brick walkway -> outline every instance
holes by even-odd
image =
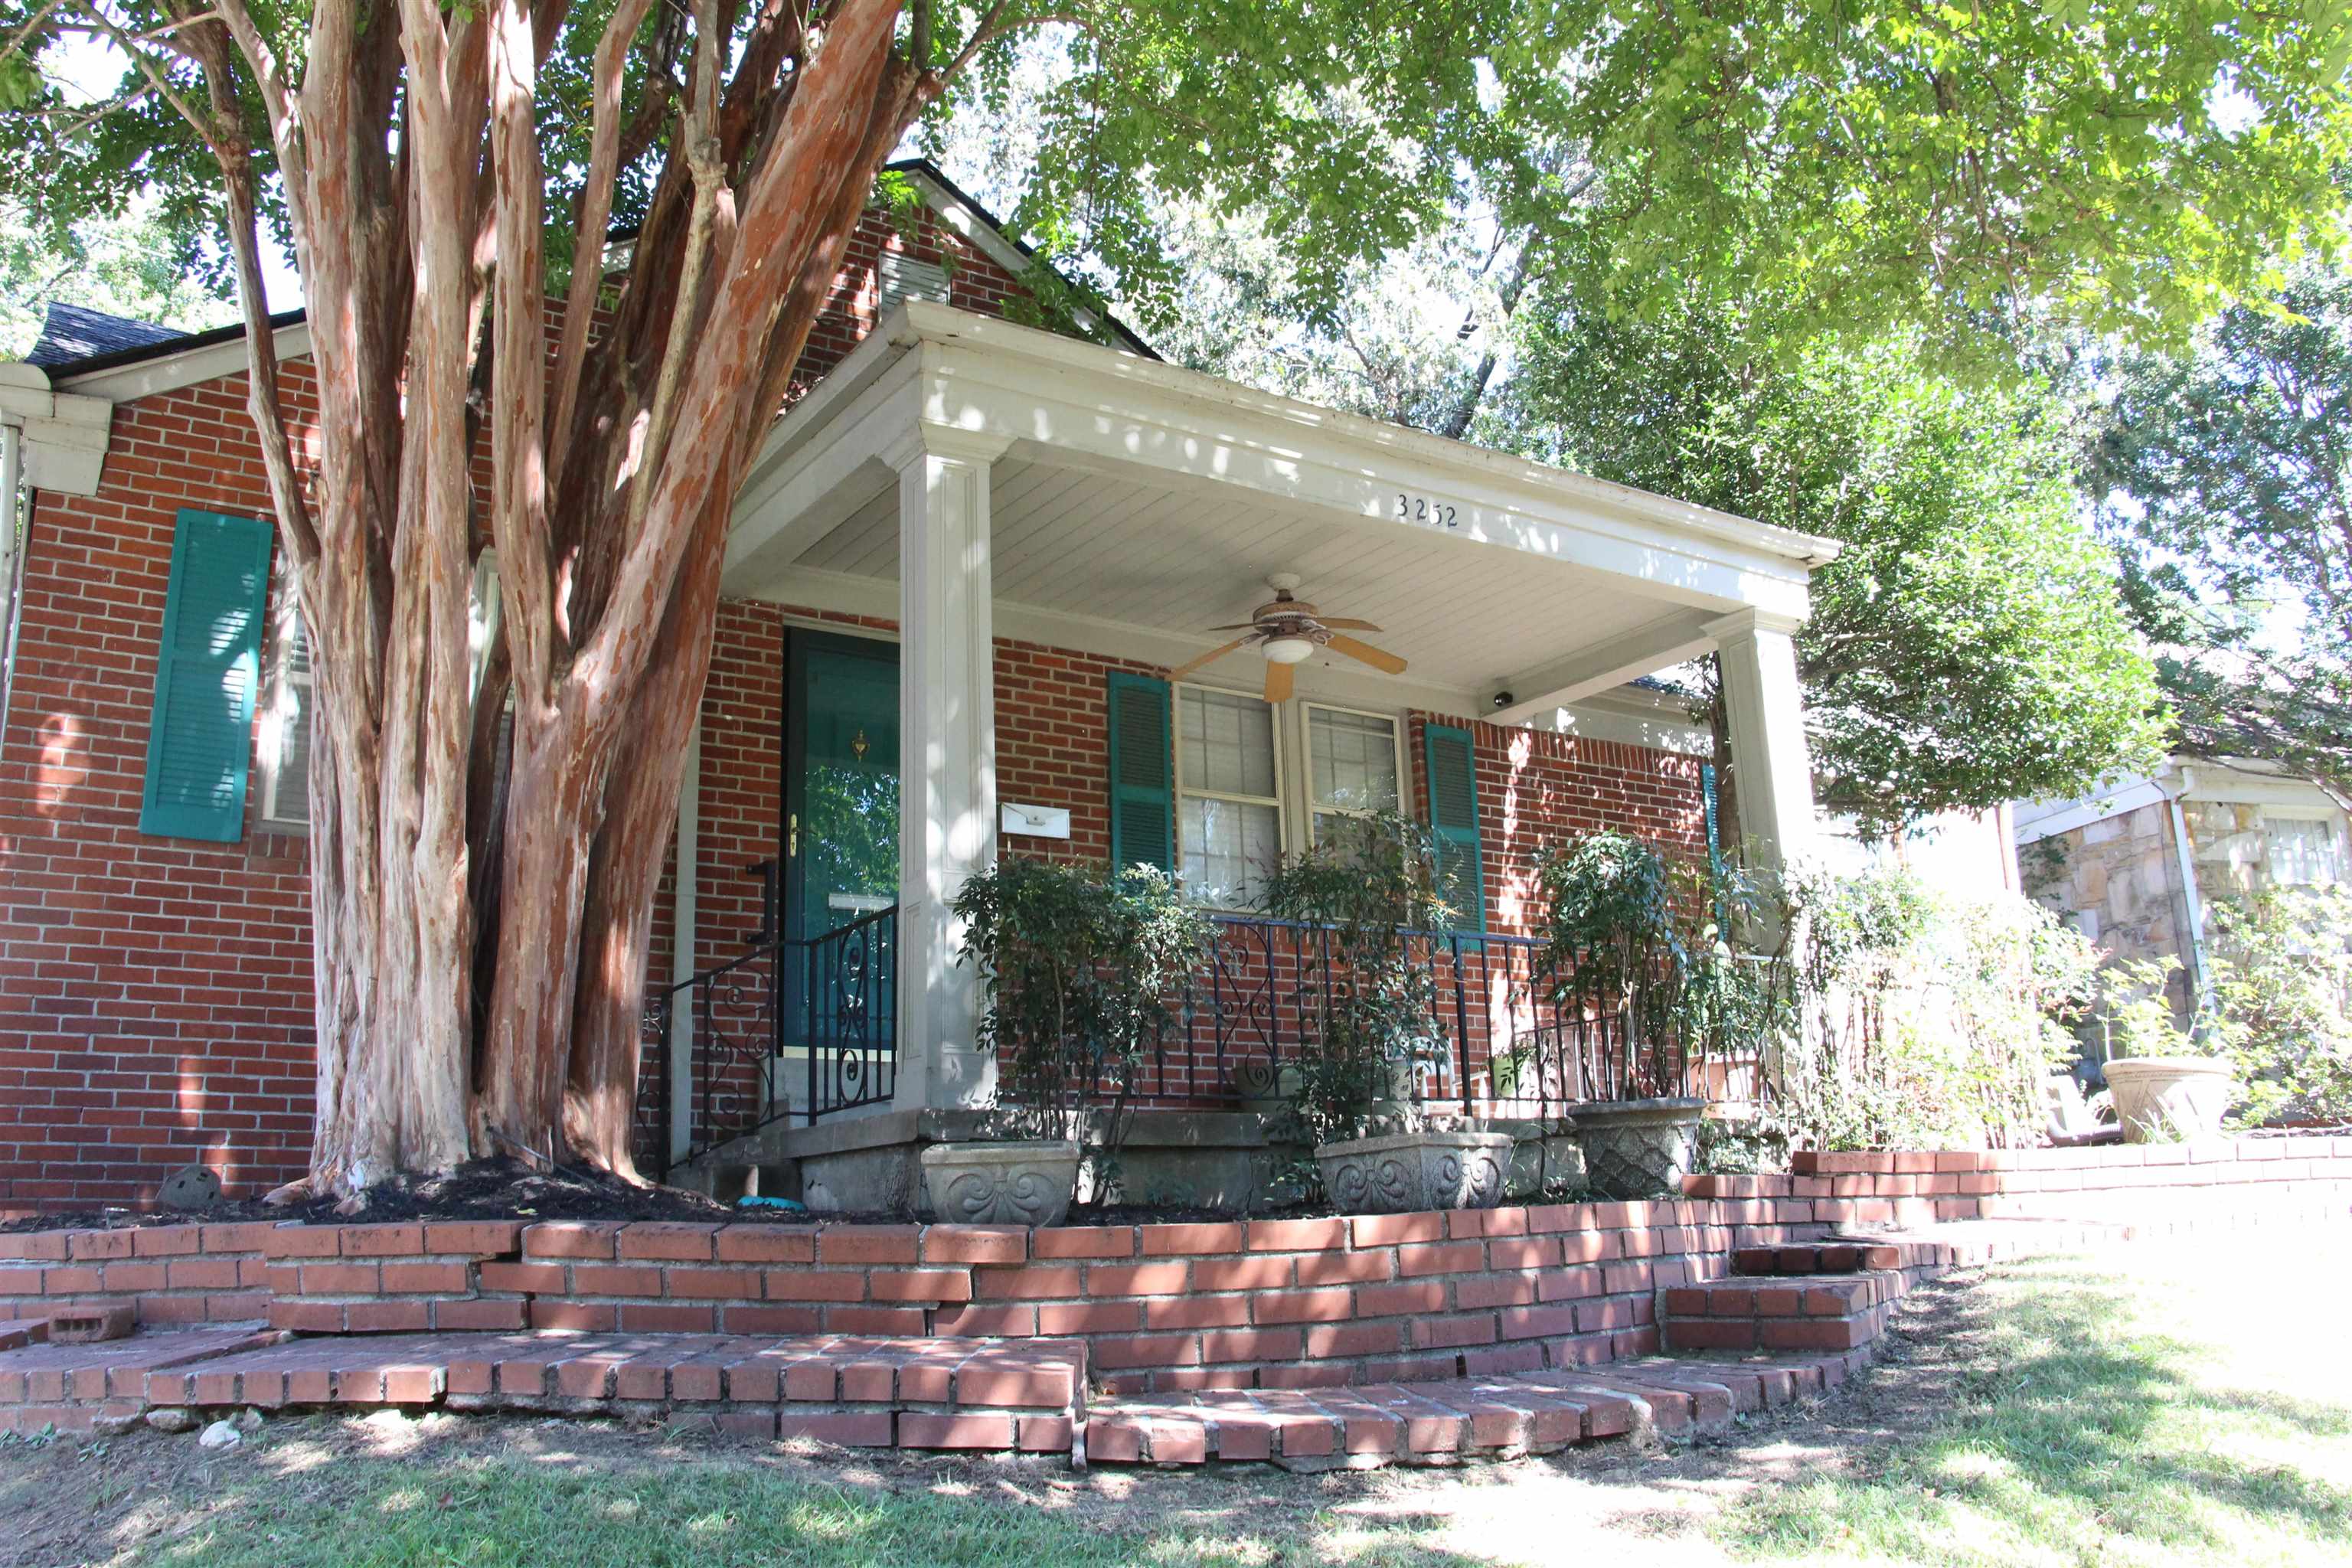
[[[1270,1459],[1299,1469],[1538,1453],[1643,1430],[1675,1437],[1728,1424],[1735,1413],[1780,1404],[1841,1382],[1859,1354],[1694,1362],[1655,1358],[1580,1370],[1312,1390],[1239,1390],[1088,1403],[1082,1342],[572,1334],[554,1331],[300,1338],[260,1327],[150,1333],[100,1345],[31,1344],[0,1353],[0,1429],[87,1431],[165,1406],[196,1410],[422,1407],[674,1419],[703,1415],[736,1436],[816,1438],[842,1446],[1059,1453],[1079,1459],[1167,1464]]]

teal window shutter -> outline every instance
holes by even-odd
[[[1429,804],[1429,826],[1435,843],[1437,884],[1441,895],[1455,913],[1455,929],[1485,931],[1486,917],[1474,749],[1471,733],[1465,729],[1432,723],[1424,725],[1424,758]]]
[[[271,528],[265,521],[183,508],[176,525],[151,717],[141,830],[149,835],[233,843],[241,836],[270,570]]]
[[[1115,670],[1108,674],[1107,688],[1112,863],[1118,868],[1145,863],[1175,875],[1173,771],[1170,686],[1165,680]]]

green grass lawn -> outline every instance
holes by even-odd
[[[1757,1491],[1714,1521],[1711,1534],[1741,1557],[1964,1564],[2216,1563],[2241,1565],[2352,1561],[2352,1310],[2343,1263],[2271,1235],[2258,1250],[2237,1247],[2221,1255],[2177,1245],[2119,1253],[2100,1263],[2065,1258],[2003,1268],[1969,1287],[1958,1307],[1969,1342],[1953,1363],[1950,1395],[1918,1431],[1851,1454],[1846,1472]]]
[[[1040,1463],[782,1452],[539,1419],[282,1420],[232,1454],[207,1456],[191,1440],[142,1434],[105,1444],[0,1445],[0,1568],[88,1563],[293,1568],[839,1564],[1461,1564],[1605,1562],[1612,1568],[1736,1561],[2004,1564],[2352,1563],[2352,1372],[2347,1265],[2265,1242],[2219,1255],[2168,1246],[2005,1268],[1925,1292],[1898,1359],[1815,1413],[1757,1423],[1725,1443],[1643,1454],[1622,1443],[1520,1465],[1306,1478],[1252,1468],[1191,1474],[1099,1468],[1082,1477]]]

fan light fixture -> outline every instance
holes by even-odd
[[[1180,679],[1237,649],[1256,644],[1265,662],[1265,699],[1269,704],[1288,700],[1294,692],[1293,668],[1311,658],[1319,647],[1391,675],[1404,672],[1407,661],[1344,634],[1352,631],[1378,631],[1381,628],[1368,621],[1323,616],[1316,605],[1295,597],[1302,579],[1295,574],[1274,574],[1266,578],[1275,598],[1257,606],[1249,621],[1209,629],[1218,632],[1238,632],[1242,635],[1171,671],[1171,679]]]
[[[1269,663],[1293,665],[1304,661],[1312,654],[1315,644],[1306,637],[1278,637],[1268,640],[1262,645],[1263,655]]]

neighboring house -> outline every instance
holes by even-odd
[[[1271,994],[1283,936],[1245,911],[1266,866],[1349,814],[1392,805],[1424,817],[1440,838],[1463,929],[1431,943],[1464,1027],[1433,1089],[1471,1103],[1507,1084],[1551,1101],[1633,1089],[1622,1058],[1605,1075],[1500,1066],[1510,1047],[1566,1040],[1535,991],[1530,931],[1537,858],[1568,833],[1614,826],[1701,854],[1715,833],[1768,858],[1814,831],[1791,639],[1830,542],[1176,369],[1109,321],[1114,347],[1014,324],[1030,258],[933,169],[911,166],[929,209],[909,233],[869,214],[801,366],[802,395],[766,442],[737,503],[710,678],[659,915],[646,1135],[658,1162],[789,1112],[798,1137],[843,1144],[986,1099],[996,1066],[973,1047],[981,995],[944,906],[965,877],[1003,852],[1158,863],[1228,910],[1225,957],[1148,1096],[1161,1105],[1232,1106],[1237,1066],[1296,1033]],[[0,772],[0,1201],[138,1201],[174,1167],[201,1161],[243,1194],[299,1175],[308,1161],[314,1063],[306,860],[307,664],[299,626],[273,585],[268,489],[246,407],[242,333],[228,329],[0,370],[5,458],[31,486]],[[1325,614],[1378,623],[1364,637],[1408,662],[1391,674],[1318,640],[1235,649],[1178,680],[1286,573]],[[1738,824],[1715,822],[1706,742],[1671,700],[1623,683],[1713,649],[1723,655]],[[276,326],[294,417],[314,408],[302,322]]]
[[[2269,887],[2341,883],[2352,879],[2352,847],[2345,803],[2328,788],[2260,760],[2176,754],[2155,774],[2127,778],[2078,800],[2027,803],[2014,807],[2019,860],[2026,890],[2117,960],[2179,959],[2178,995],[2185,998],[2206,974],[2205,912],[2217,900],[2240,899]]]

